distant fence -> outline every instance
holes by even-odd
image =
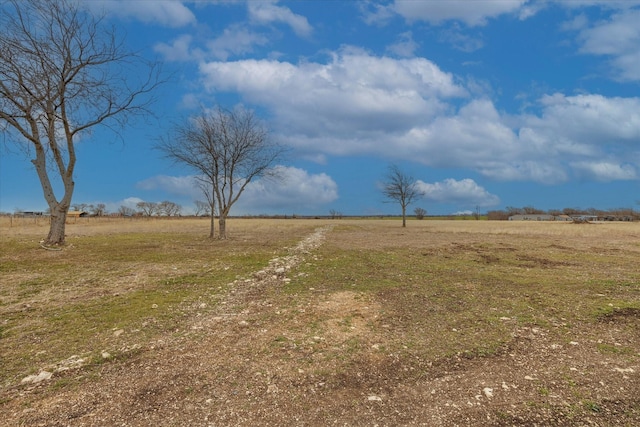
[[[111,215],[106,215],[102,216],[93,216],[77,217],[67,216],[66,224],[97,224],[113,222],[132,221],[162,221],[178,219],[183,217],[163,217],[133,216]],[[0,226],[12,228],[40,226],[49,226],[50,222],[50,216],[46,215],[33,215],[16,214],[12,215],[0,215]]]

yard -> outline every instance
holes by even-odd
[[[78,218],[67,226],[67,246],[61,251],[44,250],[38,243],[48,228],[42,218],[9,223],[0,223],[0,426],[84,426],[379,425],[474,426],[517,425],[640,425],[640,223],[587,224],[491,221],[409,221],[407,229],[392,220],[230,219],[228,225],[229,241],[208,240],[208,219],[112,219]]]

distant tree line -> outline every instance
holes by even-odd
[[[522,208],[508,206],[503,210],[494,210],[486,212],[488,220],[508,220],[510,216],[519,215],[533,215],[546,214],[555,216],[566,215],[571,217],[584,216],[610,217],[623,218],[629,218],[636,220],[640,220],[640,211],[636,211],[632,208],[620,208],[604,210],[593,208],[582,209],[578,208],[550,209],[546,211],[530,206],[520,207]]]
[[[122,216],[149,216],[179,216],[182,210],[182,206],[176,203],[170,201],[154,202],[141,201],[136,204],[136,209],[122,204],[116,213]],[[72,204],[73,210],[85,212],[92,216],[103,216],[111,214],[107,210],[105,203],[92,204],[82,203]]]

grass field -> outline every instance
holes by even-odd
[[[390,220],[229,220],[227,241],[208,240],[208,219],[83,219],[67,226],[67,246],[61,251],[43,250],[38,243],[47,231],[46,220],[7,223],[0,221],[0,325],[2,405],[25,425],[39,418],[20,411],[40,401],[52,401],[58,393],[76,397],[106,372],[119,372],[143,359],[166,365],[157,343],[178,342],[218,368],[200,373],[201,380],[226,396],[225,404],[215,408],[220,426],[260,420],[275,423],[298,421],[305,425],[345,424],[418,425],[429,418],[427,425],[512,425],[538,419],[553,425],[631,425],[640,420],[640,223],[585,224],[476,221],[409,221],[407,229]],[[326,225],[323,245],[299,256],[305,258],[282,279],[257,288],[238,299],[230,297],[275,258],[284,258],[299,241]],[[211,398],[201,394],[210,389],[198,387],[191,395],[170,396],[173,402],[204,402],[199,415],[211,417]],[[194,325],[222,318],[232,305],[244,328],[219,322],[205,330]],[[21,385],[21,379],[44,370],[56,373],[49,382]],[[164,416],[162,425],[179,425],[186,420],[159,410]],[[47,408],[42,417],[65,419],[64,410]],[[235,382],[221,384],[220,367],[234,373]],[[280,404],[279,409],[254,397],[265,392]],[[255,383],[256,373],[270,378],[262,389]],[[129,414],[132,425],[154,425]],[[430,411],[419,403],[431,398]],[[387,406],[370,407],[380,400]]]

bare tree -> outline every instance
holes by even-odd
[[[161,213],[167,216],[174,216],[179,214],[182,209],[180,205],[170,201],[161,201],[157,206],[158,213]]]
[[[106,206],[104,203],[99,203],[95,205],[90,205],[90,209],[92,214],[96,216],[103,216],[107,213]]]
[[[149,202],[141,201],[136,204],[136,207],[141,211],[143,215],[150,217],[158,213],[159,212],[158,203],[154,202]]]
[[[196,178],[197,185],[203,193],[207,201],[208,209],[210,213],[210,227],[209,238],[213,239],[215,236],[215,220],[216,210],[215,193],[212,181],[210,177],[206,175],[201,175]]]
[[[420,207],[418,207],[414,209],[414,211],[415,215],[418,220],[423,220],[426,215],[427,215],[427,211],[424,209]]]
[[[219,215],[219,238],[226,239],[226,219],[232,207],[252,180],[259,178],[278,178],[278,169],[273,167],[283,154],[283,148],[269,140],[268,130],[256,117],[252,111],[242,108],[231,110],[219,108],[212,111],[205,111],[200,115],[174,127],[172,134],[160,140],[157,146],[168,158],[188,166],[197,172],[203,191],[212,209],[212,217],[216,207]],[[210,236],[213,237],[213,219]]]
[[[128,217],[129,216],[134,216],[136,213],[135,209],[132,208],[127,206],[121,205],[119,209],[118,208],[118,212],[120,215]]]
[[[124,126],[133,115],[146,112],[151,99],[148,95],[160,82],[158,65],[146,63],[137,55],[128,51],[113,29],[104,25],[101,19],[92,15],[82,7],[82,2],[71,0],[6,0],[0,2],[0,118],[0,129],[30,157],[40,181],[44,196],[51,212],[50,230],[44,243],[52,245],[64,244],[66,215],[70,207],[74,188],[74,171],[77,162],[75,144],[79,139],[88,137],[91,129],[99,125],[112,128]],[[137,67],[142,64],[146,67],[144,73]],[[58,185],[63,188],[61,194],[56,194]],[[135,74],[129,73],[132,69],[138,70]]]
[[[481,219],[480,218],[480,209],[479,205],[476,205],[475,209],[473,213],[473,217],[477,220]]]
[[[507,206],[506,208],[506,212],[507,216],[511,216],[523,214],[524,213],[522,209],[515,207],[511,206]]]
[[[410,205],[412,201],[423,196],[424,194],[418,187],[416,182],[413,177],[407,175],[403,172],[395,165],[390,165],[384,184],[383,182],[382,192],[386,199],[392,202],[396,202],[400,204],[402,211],[402,227],[406,227],[406,208]]]
[[[210,214],[210,207],[209,203],[199,200],[195,200],[194,202],[195,208],[195,212],[193,213],[197,216],[200,216],[201,214],[208,215]]]

